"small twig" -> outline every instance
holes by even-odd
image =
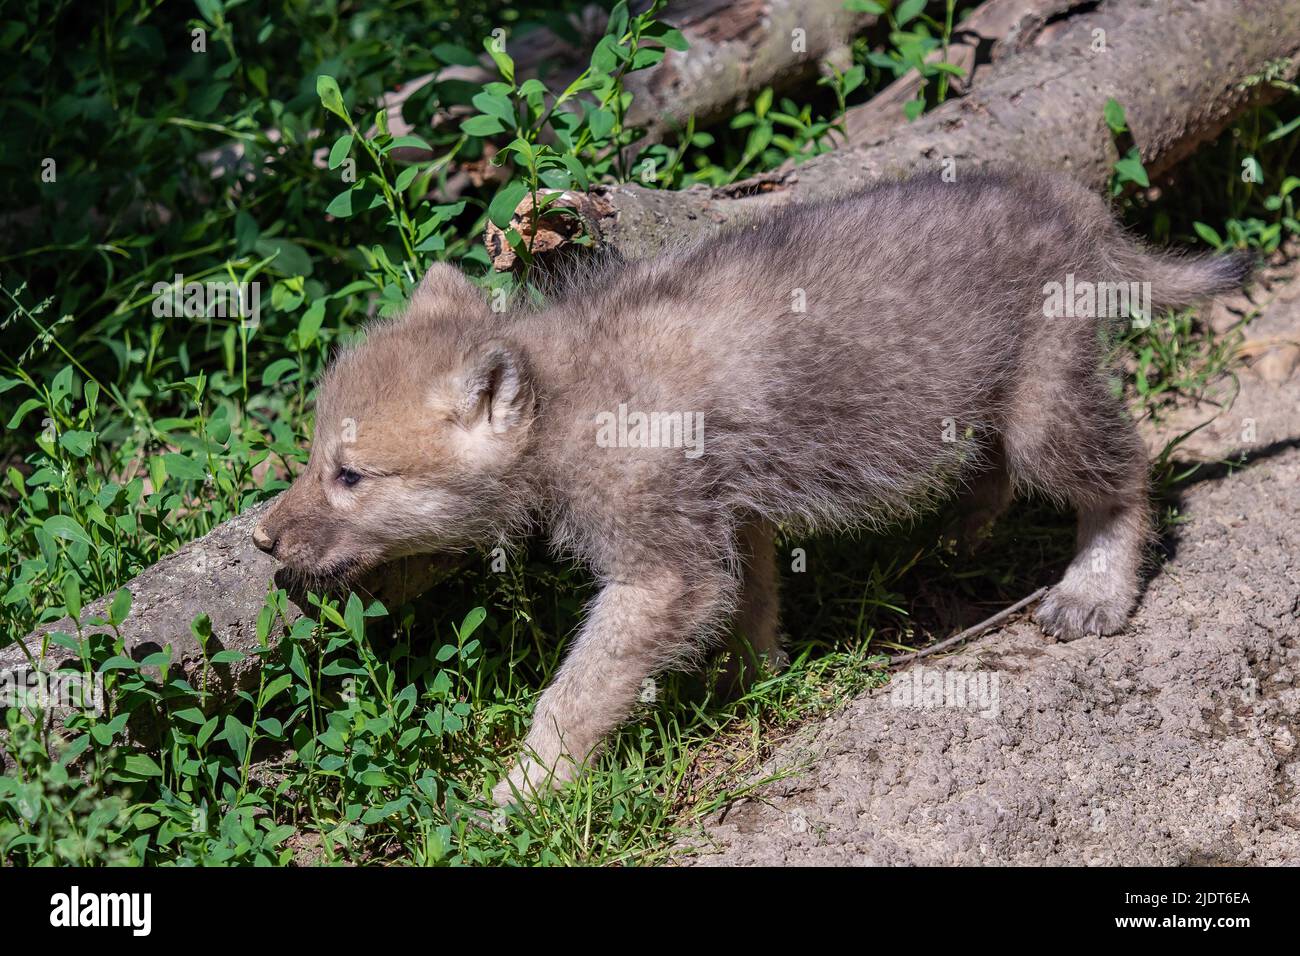
[[[900,665],[939,652],[978,635],[1005,620],[1015,613],[1043,597],[1050,588],[1044,586],[1014,604],[1000,611],[983,621],[951,637],[918,651],[905,654],[895,655],[889,658],[890,666]]]

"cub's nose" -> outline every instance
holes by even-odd
[[[255,545],[264,552],[273,555],[276,543],[276,538],[270,534],[264,525],[258,523],[253,532],[252,537]]]

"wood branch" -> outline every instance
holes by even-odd
[[[1062,169],[1100,190],[1108,181],[1119,153],[1102,115],[1106,101],[1113,97],[1126,108],[1130,128],[1147,169],[1157,176],[1223,130],[1237,114],[1270,92],[1267,85],[1252,80],[1275,66],[1283,78],[1295,77],[1300,59],[1300,0],[1261,0],[1243,5],[1237,0],[1116,0],[1057,24],[1052,39],[994,64],[967,96],[947,102],[904,128],[873,134],[791,170],[717,189],[698,188],[679,192],[657,191],[630,184],[596,189],[589,198],[596,215],[585,223],[590,237],[630,259],[650,256],[669,244],[700,239],[723,227],[786,203],[831,197],[885,179],[944,170],[948,159],[956,175],[1001,166]]]
[[[646,128],[650,139],[658,139],[693,116],[699,126],[732,116],[760,90],[771,85],[779,91],[815,75],[821,62],[829,59],[842,67],[848,65],[851,39],[874,23],[877,17],[846,10],[844,0],[686,0],[668,5],[660,18],[682,31],[690,46],[683,52],[670,51],[661,63],[651,69],[627,76],[626,87],[634,95],[627,119],[628,125]]]

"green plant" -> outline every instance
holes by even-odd
[[[956,0],[945,0],[943,20],[938,20],[926,14],[927,0],[847,0],[845,7],[850,10],[884,17],[889,27],[890,48],[884,51],[868,51],[865,55],[866,62],[885,75],[897,79],[913,71],[920,76],[920,87],[916,96],[904,105],[904,113],[909,120],[914,120],[930,105],[943,102],[947,98],[951,77],[964,77],[964,70],[946,60],[953,30]]]
[[[1119,196],[1129,183],[1142,188],[1150,187],[1150,182],[1146,169],[1142,163],[1138,146],[1131,143],[1131,138],[1124,109],[1114,98],[1108,98],[1104,108],[1104,119],[1112,135],[1123,150],[1123,144],[1126,140],[1130,144],[1122,157],[1114,163],[1109,189],[1112,196]]]

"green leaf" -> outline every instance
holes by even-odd
[[[204,480],[207,475],[206,466],[184,454],[172,452],[167,452],[162,456],[167,474],[181,480]]]
[[[1217,232],[1206,224],[1198,221],[1193,223],[1193,228],[1201,239],[1214,247],[1219,248],[1223,247],[1223,241]]]
[[[472,97],[472,104],[483,113],[498,117],[507,125],[513,128],[516,124],[516,118],[514,106],[510,99],[504,96],[481,92]]]
[[[80,619],[82,604],[79,581],[74,574],[68,574],[63,578],[62,587],[66,610],[72,619]]]
[[[446,64],[470,67],[475,67],[479,65],[479,58],[471,51],[461,46],[449,43],[442,43],[434,46],[431,51],[433,57]]]
[[[218,718],[214,716],[208,719],[201,728],[196,738],[196,742],[200,747],[204,746],[211,737],[217,726]]]
[[[1147,173],[1141,161],[1138,149],[1134,146],[1124,158],[1116,162],[1114,167],[1120,182],[1133,182],[1144,188],[1150,185]]]
[[[259,708],[263,708],[280,693],[292,684],[293,680],[293,674],[284,674],[274,680],[264,688],[260,695],[259,704]]]
[[[32,398],[26,400],[22,403],[11,417],[6,427],[9,429],[15,429],[31,411],[42,406],[43,402],[41,400]]]
[[[132,604],[132,593],[126,588],[121,588],[116,593],[109,607],[108,618],[110,624],[117,626],[123,623],[129,615]]]
[[[90,452],[94,439],[94,433],[81,430],[69,430],[60,435],[58,444],[76,457],[86,457]]]
[[[353,195],[355,188],[349,187],[334,197],[324,210],[326,214],[339,218],[347,218],[353,215]]]
[[[235,222],[236,254],[245,255],[252,251],[260,235],[260,231],[255,218],[241,209],[236,215]]]
[[[223,726],[223,735],[233,750],[239,763],[243,763],[248,744],[248,732],[244,725],[232,715],[226,715]]]
[[[545,95],[548,91],[546,85],[536,78],[530,78],[520,85],[518,92],[520,96],[529,97],[534,97],[538,95]]]
[[[331,148],[328,160],[328,168],[332,170],[338,168],[349,154],[354,141],[354,134],[348,133],[338,138]]]
[[[622,58],[627,54],[620,46],[616,38],[611,35],[605,35],[597,45],[593,51],[590,61],[591,69],[598,73],[605,74],[613,72]]]
[[[302,246],[285,239],[264,237],[255,244],[255,251],[262,257],[274,256],[273,265],[285,276],[310,276],[312,272],[312,263],[310,257]]]
[[[394,190],[399,193],[404,192],[414,180],[420,171],[420,167],[416,165],[411,165],[402,170],[393,185]]]
[[[573,176],[576,183],[584,191],[589,189],[589,178],[586,170],[578,159],[571,155],[566,154],[560,158],[564,165]]]
[[[461,123],[461,131],[468,135],[480,137],[485,137],[506,131],[505,127],[497,116],[481,114],[470,118]]]
[[[486,618],[486,610],[481,606],[472,609],[464,618],[458,632],[459,639],[463,643],[476,631]]]
[[[42,526],[47,533],[54,537],[83,543],[87,545],[93,545],[92,540],[77,521],[66,515],[56,514],[46,519]]]
[[[350,118],[347,112],[339,86],[334,78],[326,74],[322,74],[317,77],[316,84],[316,89],[322,105],[326,109],[342,118],[350,124]]]
[[[894,16],[895,24],[900,27],[908,23],[921,14],[925,7],[927,0],[903,0],[896,9]]]
[[[1103,114],[1108,127],[1116,134],[1125,132],[1127,128],[1125,111],[1116,99],[1110,97],[1105,103]]]
[[[385,154],[395,149],[402,148],[409,149],[414,148],[432,152],[433,148],[428,142],[419,136],[411,135],[404,135],[394,140],[382,149]]]
[[[495,63],[502,76],[513,86],[515,73],[513,60],[504,50],[498,51],[496,47],[496,38],[490,37],[485,39],[485,48]]]
[[[132,754],[125,757],[123,768],[124,772],[137,777],[162,777],[162,769],[151,757],[145,754]]]
[[[600,109],[593,109],[588,116],[588,126],[593,138],[598,141],[604,141],[615,126],[616,118],[611,111]]]
[[[344,620],[348,631],[355,639],[360,640],[364,638],[364,607],[360,599],[356,594],[352,592],[349,596],[344,613]]]
[[[303,350],[314,343],[325,316],[325,299],[317,299],[304,313],[297,328],[298,347]]]
[[[660,40],[669,49],[680,52],[687,50],[690,45],[680,30],[673,28],[669,28],[660,33],[656,33],[654,38]]]
[[[527,183],[520,181],[516,181],[508,184],[500,190],[490,203],[488,210],[489,219],[500,228],[505,228],[510,221],[518,205],[529,192]]]
[[[278,383],[289,370],[296,369],[298,364],[295,359],[287,358],[282,358],[271,363],[264,371],[262,377],[262,386],[269,386]]]
[[[665,55],[665,50],[649,47],[641,47],[635,52],[628,73],[651,67],[662,61]]]

